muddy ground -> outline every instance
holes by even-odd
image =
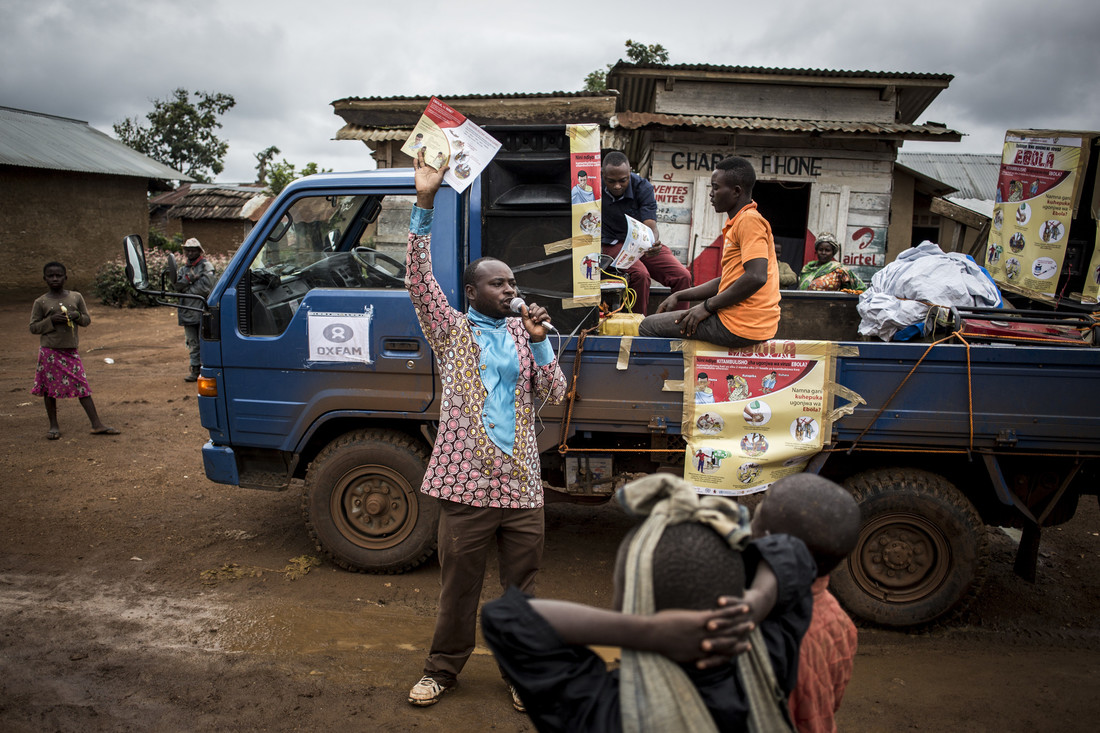
[[[412,709],[404,700],[417,678],[432,628],[439,570],[434,561],[404,576],[357,575],[309,561],[318,555],[305,535],[295,492],[270,493],[212,484],[203,475],[200,448],[206,437],[199,423],[193,385],[182,382],[187,367],[182,332],[171,309],[117,310],[91,302],[93,324],[82,334],[81,349],[100,414],[123,434],[93,437],[77,401],[60,404],[61,440],[48,442],[42,401],[29,393],[39,341],[27,331],[31,301],[0,304],[0,418],[2,422],[0,483],[0,731],[201,731],[206,730],[529,731],[533,726],[513,710],[489,655],[479,647],[454,691],[434,708]],[[994,556],[988,584],[969,614],[953,625],[918,635],[862,628],[855,673],[838,720],[843,731],[1092,731],[1100,714],[1100,515],[1095,497],[1084,498],[1073,521],[1044,533],[1038,582],[1032,586],[1011,575],[1013,540],[993,529]],[[613,552],[627,524],[613,507],[587,508],[557,505],[548,508],[548,533],[539,594],[607,605]]]

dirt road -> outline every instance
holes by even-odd
[[[417,678],[432,627],[439,570],[434,562],[403,576],[356,575],[310,562],[318,556],[306,537],[294,492],[269,493],[216,485],[205,480],[199,449],[206,438],[195,409],[194,386],[181,381],[187,369],[182,333],[170,309],[116,311],[90,301],[94,323],[82,335],[81,350],[101,416],[123,434],[93,437],[75,400],[60,405],[62,439],[49,443],[41,400],[29,394],[38,344],[27,330],[31,302],[0,304],[0,418],[3,422],[0,474],[0,731],[202,731],[206,730],[529,731],[533,726],[512,708],[489,655],[479,648],[454,692],[433,708],[413,709],[404,702],[408,688]],[[1085,498],[1072,522],[1044,534],[1038,583],[1029,586],[1011,575],[1012,539],[995,530],[992,576],[971,614],[956,625],[921,635],[862,629],[855,673],[839,718],[842,731],[1083,731],[1095,729],[1100,713],[1100,515],[1095,497]],[[610,601],[610,563],[627,522],[610,506],[595,509],[556,505],[549,508],[546,562],[540,581],[540,594],[606,605]]]

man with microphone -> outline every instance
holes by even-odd
[[[441,568],[441,589],[435,630],[421,679],[411,689],[407,700],[414,706],[430,706],[457,683],[457,676],[474,650],[477,613],[489,545],[496,540],[502,591],[513,585],[530,594],[541,562],[544,535],[543,494],[535,429],[537,408],[547,398],[558,404],[565,395],[565,380],[546,335],[551,328],[546,310],[535,303],[527,305],[519,298],[514,275],[506,263],[490,257],[471,261],[463,273],[463,287],[469,307],[467,314],[452,308],[432,272],[430,230],[435,196],[441,186],[446,165],[437,170],[426,164],[422,148],[414,161],[417,198],[411,217],[405,283],[422,329],[434,352],[442,384],[439,429],[420,491],[440,500],[438,556]],[[520,699],[512,688],[513,706],[522,711]]]

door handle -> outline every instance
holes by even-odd
[[[391,352],[398,352],[404,354],[414,354],[420,352],[420,342],[416,340],[383,339],[383,350]]]

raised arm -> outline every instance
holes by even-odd
[[[598,645],[615,646],[658,653],[680,663],[695,662],[700,668],[721,663],[748,648],[745,638],[754,626],[747,617],[748,607],[729,603],[725,608],[702,611],[680,610],[665,610],[649,616],[627,614],[571,602],[543,599],[531,599],[530,604],[566,643],[576,645]]]

